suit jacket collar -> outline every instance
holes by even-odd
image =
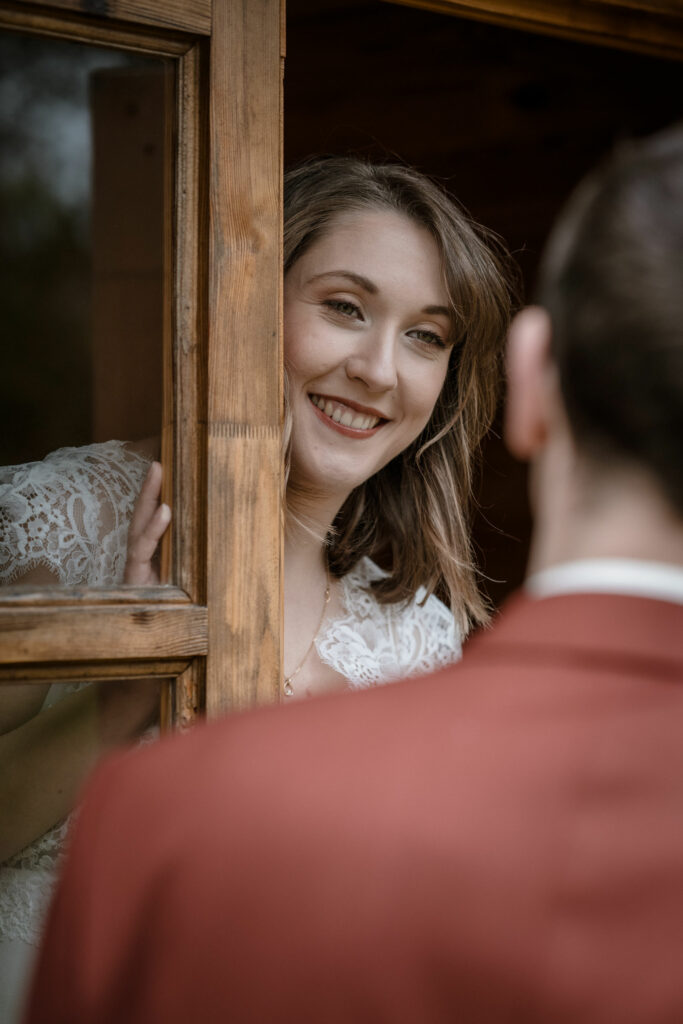
[[[683,682],[683,607],[670,602],[624,595],[598,594],[568,594],[535,599],[520,591],[511,597],[490,629],[480,631],[465,649],[465,662],[469,650],[477,650],[481,656],[486,651],[497,660],[509,657],[511,650],[523,648],[534,659],[556,659],[558,654],[575,659],[590,657],[610,658],[620,663],[644,661],[673,676],[676,681]]]

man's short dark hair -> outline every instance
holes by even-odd
[[[573,195],[552,234],[540,271],[538,300],[548,311],[552,320],[554,353],[559,370],[564,400],[575,440],[583,452],[600,461],[619,459],[649,469],[678,513],[683,513],[683,461],[680,454],[683,435],[683,123],[643,140],[621,145],[606,164],[584,181]]]

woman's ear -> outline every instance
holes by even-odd
[[[529,306],[516,315],[509,330],[506,355],[507,391],[504,424],[505,443],[512,454],[525,461],[533,458],[545,444],[552,415],[551,407],[556,387],[555,374],[550,352],[551,332],[550,316],[540,306]]]

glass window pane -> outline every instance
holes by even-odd
[[[169,223],[171,104],[170,61],[15,33],[0,34],[0,304],[2,343],[0,347],[0,586],[18,582],[110,585],[121,581],[128,521],[150,458],[158,453],[161,416],[163,330]]]

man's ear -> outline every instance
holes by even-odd
[[[517,314],[512,323],[508,334],[506,360],[507,380],[507,394],[504,424],[505,443],[512,454],[521,459],[528,460],[534,457],[545,444],[552,413],[551,405],[555,387],[555,375],[550,353],[551,331],[550,317],[544,309],[538,306],[529,306]]]

